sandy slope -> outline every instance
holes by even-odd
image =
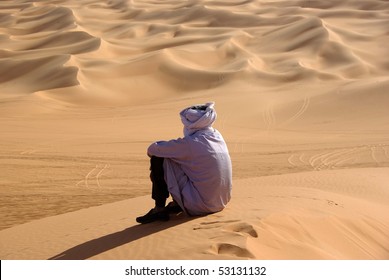
[[[387,168],[389,164],[389,78],[389,2],[376,0],[276,1],[235,0],[225,1],[190,0],[186,1],[124,0],[36,1],[0,1],[0,200],[1,258],[49,258],[65,251],[75,258],[335,258],[388,258],[388,225]],[[225,212],[193,220],[179,218],[165,225],[139,227],[133,224],[134,217],[149,209],[148,199],[141,196],[149,194],[147,146],[151,141],[178,137],[182,133],[178,113],[185,105],[215,100],[218,117],[216,125],[227,140],[233,161],[234,173],[234,200]],[[168,250],[168,236],[175,236],[182,248]],[[95,245],[100,249],[77,255],[85,247],[89,249]],[[165,251],[152,252],[153,243],[163,247]],[[123,202],[84,209],[129,198]],[[99,243],[108,240],[106,248]]]
[[[237,180],[235,184],[234,198],[229,207],[220,213],[198,218],[192,218],[181,216],[172,217],[171,221],[137,226],[133,217],[147,210],[150,203],[148,197],[141,197],[82,210],[21,225],[0,232],[1,259],[205,259],[387,259],[389,255],[389,241],[387,237],[389,230],[389,191],[386,184],[389,172],[389,168],[374,168],[370,169],[350,169],[345,172],[341,171],[308,172],[299,174],[281,175]],[[369,190],[372,185],[377,187],[373,190]],[[364,195],[367,190],[371,195]]]

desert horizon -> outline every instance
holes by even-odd
[[[122,0],[38,1],[0,1],[0,159],[2,167],[0,179],[0,259],[9,259],[389,259],[389,114],[389,1],[377,0],[296,0],[290,1],[242,0],[220,1],[207,0],[169,1],[145,0]],[[231,203],[221,212],[202,217],[187,217],[182,214],[165,223],[159,222],[148,225],[137,225],[134,218],[152,207],[147,148],[154,141],[183,137],[179,112],[189,105],[214,101],[218,116],[214,127],[222,133],[228,145],[233,167],[233,193]],[[169,238],[175,238],[175,246],[169,246]]]

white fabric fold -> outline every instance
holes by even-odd
[[[197,131],[211,127],[215,121],[217,116],[216,112],[214,108],[214,102],[210,102],[203,105],[197,105],[189,107],[181,111],[180,114],[181,120],[184,126],[183,132],[185,136],[191,135]]]

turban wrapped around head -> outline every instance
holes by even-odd
[[[195,105],[187,108],[181,111],[180,114],[181,120],[184,125],[184,136],[188,136],[194,133],[199,130],[210,128],[216,119],[217,115],[214,108],[215,102],[210,102],[208,103],[199,105]]]

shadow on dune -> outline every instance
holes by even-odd
[[[82,260],[87,259],[107,251],[150,235],[192,220],[198,217],[189,217],[182,213],[181,214],[173,217],[167,222],[158,222],[141,225],[141,224],[133,226],[122,231],[117,232],[91,240],[73,247],[48,259],[51,260]]]

